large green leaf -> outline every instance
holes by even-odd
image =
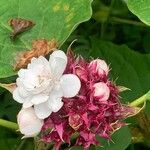
[[[90,150],[125,150],[127,148],[131,141],[131,136],[130,131],[128,127],[124,127],[120,129],[112,135],[112,141],[108,141],[105,139],[99,138],[98,136],[97,140],[100,142],[101,147],[96,146],[92,146],[91,145]],[[81,147],[74,147],[70,149],[72,150],[80,150],[84,149],[80,146]]]
[[[102,148],[98,147],[97,146],[96,150],[125,150],[127,148],[131,141],[131,136],[130,131],[128,127],[124,127],[122,128],[116,132],[112,135],[112,141],[108,143],[106,140],[101,140],[102,146],[103,146]]]
[[[96,58],[97,57],[102,58],[100,59],[105,59],[108,64],[110,64],[110,68],[113,68],[110,72],[111,76],[111,79],[116,80],[117,84],[120,85],[124,86],[132,90],[124,93],[125,99],[129,101],[139,97],[146,93],[148,90],[149,92],[150,84],[150,54],[141,54],[130,49],[125,45],[118,46],[109,42],[106,42],[95,39],[91,40],[92,45],[92,49],[90,55]]]
[[[8,130],[4,128],[0,127],[0,132],[1,130],[0,135],[0,149],[3,150],[13,150],[17,149],[17,148],[19,144],[19,139],[17,135],[17,134],[14,133],[9,130]]]
[[[44,38],[49,40],[54,38],[58,43],[60,47],[71,33],[77,26],[80,23],[89,19],[92,13],[91,8],[91,4],[92,0],[10,0],[6,1],[4,0],[0,0],[0,67],[0,78],[2,78],[14,75],[15,73],[12,68],[14,58],[18,52],[31,48],[31,44],[33,40],[38,39],[42,39]],[[12,31],[8,23],[11,18],[15,18],[17,17],[33,21],[35,25],[32,29],[25,32],[20,35],[17,40],[13,41],[9,37]]]
[[[134,14],[142,21],[146,24],[150,25],[150,14],[149,16],[150,12],[150,6],[149,8],[150,4],[150,0],[127,0],[127,4],[130,11]]]
[[[21,108],[20,104],[17,103],[13,100],[12,95],[12,94],[7,91],[4,92],[4,93],[0,95],[0,99],[1,97],[0,101],[1,105],[0,106],[0,118],[4,118],[14,122],[16,122],[17,117],[16,117],[18,113]]]
[[[21,139],[21,136],[20,135],[15,133],[10,130],[8,130],[4,128],[0,127],[0,149],[3,150],[32,150],[34,149],[34,145],[33,140],[28,138],[29,139]]]

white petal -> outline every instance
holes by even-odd
[[[31,63],[28,64],[28,69],[32,69],[36,67],[38,65],[45,64],[47,61],[48,63],[47,59],[42,56],[41,56],[38,58],[33,57],[31,60]]]
[[[48,101],[48,105],[50,109],[54,112],[56,112],[60,110],[63,105],[62,98],[58,97],[60,98],[54,96],[50,96],[49,100]]]
[[[37,117],[35,114],[35,112],[33,108],[31,107],[26,109],[21,109],[21,110],[17,116],[17,120],[19,127],[21,133],[25,135],[24,138],[27,137],[33,137],[35,136],[40,132],[43,125],[43,120],[42,120],[38,118]]]
[[[73,97],[78,94],[79,91],[81,86],[81,83],[79,79],[76,75],[70,74],[66,74],[62,76],[60,82],[63,92],[63,96],[67,98],[72,97]]]
[[[17,87],[13,92],[13,99],[19,103],[23,103],[24,102],[24,98],[22,97],[21,96],[19,92],[19,88]]]
[[[47,118],[51,113],[52,112],[48,106],[47,103],[40,103],[42,104],[34,105],[35,112],[38,118],[43,119]]]
[[[56,57],[58,57],[64,59],[66,61],[67,61],[67,57],[65,53],[61,50],[55,50],[51,55],[51,56]]]
[[[24,78],[25,72],[26,74],[26,69],[20,69],[18,72],[18,76],[22,78]]]
[[[63,95],[63,89],[62,91],[61,84],[59,82],[53,89],[50,94],[51,97],[61,98]]]
[[[45,72],[47,69],[48,73],[50,71],[50,67],[49,62],[45,57],[41,56],[38,58],[32,58],[31,62],[32,63],[28,64],[28,69],[31,69],[35,71],[36,72],[37,72],[36,69],[37,67],[41,67],[41,68],[45,69]],[[38,71],[40,71],[39,69]]]
[[[61,77],[66,67],[66,63],[67,64],[63,59],[59,58],[52,58],[51,56],[51,59],[50,64],[53,77],[53,78],[58,79]]]
[[[48,105],[50,109],[54,112],[56,112],[60,110],[63,105],[63,102],[60,100],[62,100],[63,92],[61,87],[59,83],[53,90],[50,95],[50,98],[48,100]]]
[[[37,63],[37,58],[34,57],[30,60],[32,61],[28,64],[27,69],[31,69],[35,67],[36,66],[38,62]]]
[[[27,91],[30,91],[34,89],[36,85],[37,87],[38,85],[38,80],[39,82],[37,75],[31,70],[27,70],[26,75],[25,73],[25,78],[26,79],[22,80],[23,85]]]
[[[31,101],[31,97],[27,97],[29,98],[26,98],[24,103],[23,104],[23,108],[28,108],[32,106],[33,104]]]
[[[67,58],[64,52],[62,51],[54,51],[50,56],[50,60],[49,60],[52,73],[54,78],[60,78],[64,71],[66,67],[67,63]]]
[[[46,65],[44,66],[49,66],[49,62],[45,57],[41,56],[38,58],[38,60],[40,63],[41,64]]]
[[[18,86],[22,86],[22,83],[21,78],[18,77],[16,80],[17,87]]]
[[[32,103],[36,105],[47,101],[49,97],[50,96],[48,96],[44,94],[38,94],[34,96],[33,97],[31,100]]]
[[[22,86],[19,86],[18,89],[19,93],[22,97],[26,97],[29,96],[29,92],[25,90]]]
[[[23,136],[22,140],[24,138],[33,137],[37,136],[41,130],[41,124],[39,123],[40,124],[35,123],[37,124],[32,124],[27,126],[24,128],[20,129],[20,132],[26,136]]]

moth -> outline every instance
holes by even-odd
[[[35,25],[32,21],[24,19],[18,18],[12,18],[11,20],[10,18],[9,25],[11,26],[13,30],[13,31],[10,36],[11,39],[15,39],[18,35],[30,29]]]

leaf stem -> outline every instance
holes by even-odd
[[[18,150],[22,150],[22,149],[25,144],[27,139],[23,139],[25,140],[22,140],[18,148],[16,149]]]
[[[127,24],[138,26],[149,27],[147,25],[141,22],[135,21],[134,20],[130,20],[122,18],[114,17],[110,17],[109,20],[113,22],[115,22]]]
[[[18,128],[18,124],[13,122],[2,119],[0,119],[0,126],[14,130],[18,130],[19,126]]]
[[[130,103],[129,106],[134,107],[136,107],[144,103],[145,101],[146,103],[147,97],[147,93],[145,94],[139,98]]]
[[[110,18],[113,7],[113,6],[115,2],[115,0],[111,0],[110,7],[109,6],[109,11],[106,13],[108,13],[107,16],[106,21],[101,24],[101,37],[102,39],[104,35],[108,25],[109,18]]]

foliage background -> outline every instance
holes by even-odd
[[[125,2],[125,0],[93,0],[92,7],[93,12],[90,21],[90,10],[89,5],[91,1],[80,1],[80,5],[83,5],[82,9],[78,12],[78,8],[79,4],[75,2],[74,14],[76,12],[78,17],[73,19],[71,27],[67,30],[64,29],[66,25],[57,13],[57,17],[51,12],[40,10],[42,14],[39,14],[37,18],[33,18],[32,17],[36,15],[30,11],[26,15],[31,17],[32,19],[36,19],[40,22],[43,16],[46,16],[45,20],[50,22],[50,27],[48,28],[43,25],[36,28],[36,31],[29,31],[25,36],[20,36],[20,40],[16,41],[14,45],[12,45],[11,41],[5,40],[7,33],[11,31],[11,29],[8,25],[5,18],[8,17],[7,13],[2,13],[5,9],[11,5],[17,6],[16,0],[12,0],[10,4],[5,1],[0,2],[1,6],[3,6],[0,10],[1,29],[0,30],[0,48],[4,51],[8,51],[8,54],[1,51],[0,66],[1,64],[0,74],[2,79],[0,81],[6,83],[14,82],[16,77],[14,72],[10,69],[12,62],[9,62],[14,55],[11,51],[19,51],[21,47],[23,49],[28,47],[26,43],[38,36],[39,37],[50,38],[55,37],[59,42],[61,46],[61,49],[66,50],[70,44],[74,39],[78,39],[72,46],[73,50],[77,53],[88,59],[97,58],[105,59],[112,69],[111,71],[110,78],[115,81],[118,85],[122,85],[131,89],[131,91],[127,91],[122,94],[122,102],[128,103],[148,92],[150,83],[150,27],[148,26],[150,23],[150,19],[149,15],[150,11],[147,7],[150,2],[149,0],[138,0],[129,0]],[[150,137],[148,124],[141,128],[141,117],[128,119],[127,122],[133,124],[121,129],[113,135],[112,142],[108,143],[107,141],[102,140],[103,148],[91,146],[91,150],[125,150],[123,149],[131,150],[150,149]],[[21,136],[19,133],[0,127],[0,150],[30,150],[34,149],[33,139],[28,139],[20,140]],[[0,118],[16,122],[16,116],[21,107],[20,105],[13,101],[12,96],[9,92],[1,88],[0,89]],[[26,0],[26,2],[21,1],[20,10],[20,15],[25,15],[24,8],[26,5],[32,6],[37,2],[33,0],[29,5]],[[145,109],[148,116],[150,115],[150,105],[148,101]],[[57,26],[60,30],[52,28],[58,21],[62,20]],[[47,8],[48,1],[45,1],[43,8]],[[61,149],[67,149],[67,145],[63,145]],[[34,12],[39,7],[37,3]],[[71,148],[77,150],[82,148],[76,147],[78,148]],[[49,36],[47,33],[49,32],[53,33]],[[137,18],[139,17],[144,23],[143,23]],[[150,123],[148,118],[146,124]],[[28,38],[29,35],[33,35],[29,39]],[[4,73],[4,69],[9,71]],[[88,20],[87,22],[81,23],[81,22]],[[7,65],[3,66],[5,61]],[[55,1],[51,0],[51,4]],[[8,76],[10,78],[2,78]],[[146,130],[148,133],[144,134]],[[8,28],[8,31],[4,28]],[[69,34],[73,31],[73,34]],[[81,24],[77,27],[80,22]],[[62,2],[67,2],[66,0]],[[72,11],[68,13],[71,14]],[[45,32],[40,32],[45,30]]]

